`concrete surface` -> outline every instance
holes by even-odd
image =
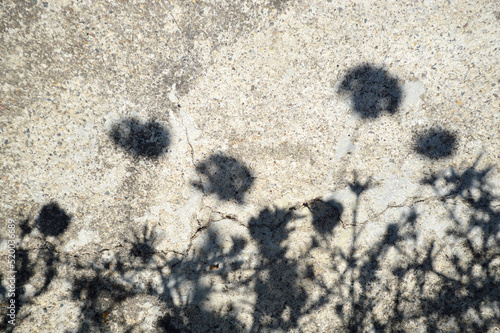
[[[36,332],[500,332],[500,81],[499,68],[500,4],[496,1],[334,1],[226,0],[119,1],[2,1],[0,15],[0,219],[1,331]]]

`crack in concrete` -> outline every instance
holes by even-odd
[[[182,125],[184,128],[186,136],[186,139],[191,151],[191,158],[193,166],[194,168],[195,166],[194,153],[194,149],[190,141],[188,132],[187,127],[184,122],[184,113],[182,110],[181,115],[181,121]]]
[[[387,205],[385,209],[371,217],[362,222],[356,223],[347,223],[343,221],[340,219],[341,222],[343,227],[350,226],[364,225],[365,224],[372,220],[376,219],[382,215],[387,211],[390,209],[396,208],[411,207],[416,204],[422,202],[433,200],[439,200],[439,198],[433,197],[423,198],[414,197],[407,199],[403,204],[397,205],[390,205],[392,204]],[[408,204],[407,201],[412,201]]]
[[[172,266],[172,268],[182,262],[183,260],[188,254],[192,246],[193,241],[198,235],[200,233],[209,228],[212,223],[227,219],[237,222],[241,226],[248,228],[245,224],[241,222],[233,215],[220,212],[209,206],[205,204],[204,199],[207,194],[203,186],[201,187],[202,195],[201,201],[202,207],[197,211],[199,212],[205,208],[208,208],[210,211],[210,217],[207,223],[203,226],[198,220],[198,228],[194,232],[190,238],[189,244],[184,254],[181,254],[183,257],[179,262]],[[196,170],[195,160],[194,153],[194,148],[189,137],[189,133],[187,127],[185,123],[185,113],[181,111],[181,122],[185,132],[187,142],[190,148],[192,165],[195,169],[196,174],[201,182],[201,178]],[[217,219],[212,219],[212,217],[217,214],[221,217]]]
[[[215,220],[212,220],[208,223],[210,224],[213,222],[217,222],[226,219],[236,222],[239,225],[243,227],[248,228],[248,226],[243,223],[244,222],[239,221],[235,215],[231,214],[223,213],[215,210],[210,207],[207,206],[212,212],[213,213],[220,215],[220,218]]]
[[[180,113],[181,119],[181,123],[184,129],[186,137],[186,140],[190,148],[191,159],[192,165],[195,170],[196,175],[199,177],[198,173],[196,171],[194,152],[194,148],[189,137],[189,133],[184,119],[185,114],[182,110]],[[171,266],[172,270],[176,266],[181,263],[188,254],[192,246],[193,240],[197,237],[198,233],[207,228],[210,224],[210,221],[206,226],[201,226],[198,221],[198,228],[194,232],[190,238],[189,244],[185,252],[180,254],[183,257],[175,264]],[[206,195],[204,188],[202,186],[201,190],[202,192],[202,196],[201,200],[202,206],[197,212],[198,213],[206,207],[212,210],[212,209],[204,204],[204,198]]]
[[[210,224],[203,226],[199,226],[198,228],[193,234],[190,238],[188,247],[187,248],[185,252],[186,253],[181,254],[182,258],[176,263],[171,266],[172,271],[177,265],[178,265],[182,263],[184,259],[188,256],[189,252],[190,251],[193,244],[194,239],[197,237],[198,233],[199,233],[208,228]]]
[[[183,262],[183,261],[188,255],[192,247],[194,241],[198,236],[201,233],[209,228],[213,222],[218,222],[227,219],[236,222],[243,227],[247,228],[249,226],[238,220],[236,216],[218,211],[207,205],[202,205],[211,211],[211,217],[218,214],[220,218],[214,219],[210,218],[206,225],[201,225],[198,222],[198,227],[194,232],[190,238],[188,248],[183,252],[172,250],[166,250],[155,251],[155,253],[163,254],[164,255],[173,254],[181,256],[181,259],[169,267],[172,269]],[[398,205],[392,204],[387,205],[385,209],[374,215],[362,222],[356,223],[349,223],[339,218],[343,228],[364,225],[369,222],[376,219],[384,214],[390,209],[408,207],[408,208],[412,207],[416,204],[423,202],[434,201],[432,200],[438,201],[444,199],[441,197],[434,196],[425,198],[417,197],[408,198],[404,203]],[[118,249],[125,249],[125,245],[119,244],[109,248],[105,248],[90,252],[82,252],[72,255],[57,250],[57,246],[49,241],[45,240],[47,246],[28,248],[31,250],[46,250],[50,248],[56,254],[69,257],[94,256],[107,251],[114,252]],[[304,207],[309,208],[309,206],[314,200],[318,200],[320,198],[315,198],[294,205],[286,208],[283,211],[283,215],[280,219],[281,221],[271,229],[279,228],[286,220],[285,216]],[[202,196],[206,196],[204,192]],[[464,200],[467,205],[468,203]]]

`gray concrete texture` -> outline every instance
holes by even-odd
[[[0,219],[0,297],[1,331],[33,332],[500,332],[500,71],[500,2],[492,0],[358,1],[205,0],[137,1],[5,0],[0,3]],[[15,260],[10,256],[10,229],[15,231]],[[8,315],[11,302],[15,304],[15,326]],[[12,270],[15,278],[15,297],[11,292]]]

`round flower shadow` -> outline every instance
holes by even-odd
[[[232,157],[221,154],[214,154],[207,159],[196,166],[196,170],[200,175],[203,181],[193,183],[194,187],[217,195],[219,199],[224,201],[235,200],[239,203],[243,203],[245,193],[252,185],[254,179],[250,170],[236,159]]]
[[[368,64],[364,64],[349,71],[342,81],[339,88],[339,93],[349,95],[352,101],[354,111],[358,113],[362,118],[377,118],[383,111],[393,115],[397,110],[401,102],[402,90],[396,78],[391,76],[387,71],[381,68],[377,68]]]
[[[166,149],[170,143],[170,138],[169,131],[159,123],[154,121],[146,122],[144,123],[137,119],[134,118],[125,120],[120,123],[113,125],[110,134],[112,141],[118,146],[129,152],[136,157],[153,159],[158,158],[165,153]]]
[[[456,148],[457,144],[456,135],[449,131],[438,127],[435,127],[417,134],[416,138],[416,142],[414,150],[418,153],[432,160],[436,160],[452,156]]]
[[[335,227],[340,221],[341,216],[343,211],[343,206],[338,202],[334,200],[324,201],[320,199],[316,199],[306,204],[312,214],[313,220],[312,222],[315,229],[320,235],[332,234]]]
[[[61,209],[57,203],[49,203],[51,204],[44,205],[35,221],[36,226],[40,231],[43,234],[47,236],[59,236],[66,230],[69,225],[71,218],[63,209]]]

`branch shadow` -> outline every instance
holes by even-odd
[[[286,258],[287,246],[283,243],[288,237],[290,230],[287,229],[287,225],[295,215],[291,212],[279,209],[272,210],[266,209],[260,212],[258,218],[252,218],[249,223],[250,236],[258,243],[262,259],[251,278],[255,285],[254,290],[257,295],[257,299],[254,306],[253,325],[251,331],[257,331],[273,329],[291,329],[295,327],[307,298],[306,291],[296,282],[299,278],[298,271],[298,264],[295,259]]]
[[[81,333],[97,330],[109,330],[109,325],[112,311],[121,305],[123,302],[137,294],[129,285],[121,283],[115,279],[111,277],[109,273],[113,271],[109,266],[101,267],[97,266],[92,268],[82,265],[77,265],[77,271],[82,275],[73,279],[72,286],[71,300],[80,301],[80,315],[79,326],[76,332]],[[116,271],[120,271],[123,263],[118,263]],[[116,322],[120,323],[120,318],[113,318]],[[121,324],[126,324],[122,320]],[[81,274],[85,272],[88,274]]]
[[[157,325],[164,332],[168,332],[172,326],[183,332],[239,332],[246,331],[244,324],[240,322],[235,306],[235,302],[231,301],[218,305],[217,309],[211,308],[209,304],[212,297],[218,293],[211,283],[207,285],[207,281],[218,281],[223,286],[224,293],[231,293],[238,288],[238,284],[230,279],[229,275],[234,273],[242,264],[238,258],[245,244],[245,240],[236,238],[232,240],[233,244],[231,251],[225,252],[220,238],[215,234],[210,232],[207,240],[199,250],[191,256],[185,258],[178,265],[174,264],[173,277],[164,280],[170,287],[168,292],[163,294],[162,298],[172,312],[159,320]]]
[[[499,237],[500,213],[494,204],[500,199],[493,194],[486,178],[491,166],[478,171],[477,162],[461,172],[452,169],[445,174],[434,174],[422,180],[423,185],[433,187],[439,201],[448,212],[452,225],[446,231],[448,246],[438,245],[435,239],[424,241],[417,228],[419,216],[414,207],[398,221],[387,226],[382,237],[361,256],[358,250],[356,236],[358,227],[354,223],[352,249],[346,253],[339,248],[332,251],[332,260],[339,266],[348,268],[336,270],[342,283],[332,293],[337,296],[336,313],[346,331],[359,332],[368,330],[383,331],[411,331],[411,325],[418,325],[428,332],[454,331],[459,332],[486,332],[500,324],[496,313],[500,313],[500,264],[500,242]],[[456,213],[456,202],[466,202],[471,211],[469,217],[465,219]],[[340,291],[347,288],[347,301]],[[388,269],[390,278],[380,273]]]
[[[380,235],[369,248],[364,247],[363,231],[366,227],[358,221],[361,199],[368,189],[375,190],[370,178],[361,182],[355,173],[349,187],[356,197],[352,219],[346,232],[352,234],[351,242],[344,247],[327,241],[346,226],[341,219],[345,209],[340,201],[315,199],[297,207],[264,209],[247,222],[248,237],[223,235],[218,228],[201,227],[204,236],[197,241],[196,233],[189,251],[181,254],[157,250],[160,241],[156,229],[144,225],[124,236],[121,250],[109,262],[98,254],[91,258],[78,258],[62,261],[54,246],[36,254],[36,263],[29,249],[18,249],[18,284],[23,295],[22,288],[33,282],[37,270],[42,269],[44,281],[38,285],[36,292],[22,302],[29,303],[44,293],[58,274],[58,266],[67,265],[73,268],[71,275],[66,277],[71,283],[70,300],[79,305],[81,315],[76,332],[109,331],[119,326],[126,332],[145,331],[139,323],[131,324],[121,311],[141,297],[152,297],[160,301],[163,311],[154,325],[153,332],[248,332],[301,330],[303,319],[325,309],[331,309],[331,320],[335,321],[337,330],[355,332],[373,331],[410,332],[418,328],[425,331],[485,332],[500,324],[497,314],[500,310],[500,213],[497,206],[500,199],[493,191],[494,187],[487,179],[493,167],[479,169],[477,162],[461,171],[450,169],[446,172],[433,174],[422,180],[421,185],[435,190],[435,203],[446,210],[451,224],[444,240],[424,239],[419,228],[422,221],[418,205],[410,207],[398,218],[386,225]],[[32,234],[34,228],[41,228],[42,238],[59,237],[70,222],[69,217],[56,203],[43,206],[32,227],[27,221],[20,223],[22,237]],[[299,208],[307,208],[311,212],[310,223],[314,238],[297,257],[292,235],[305,218],[297,213]],[[324,251],[333,265],[322,268],[336,277],[334,282],[318,278],[312,264],[303,260],[314,258],[313,251]],[[250,320],[244,322],[237,310],[242,300],[234,297],[243,291],[247,291]],[[214,295],[225,295],[226,303],[214,310]],[[457,214],[458,203],[464,203],[470,211],[469,215]],[[247,262],[249,248],[256,261]],[[314,285],[317,295],[312,295],[307,283]],[[2,329],[9,327],[4,322]]]

